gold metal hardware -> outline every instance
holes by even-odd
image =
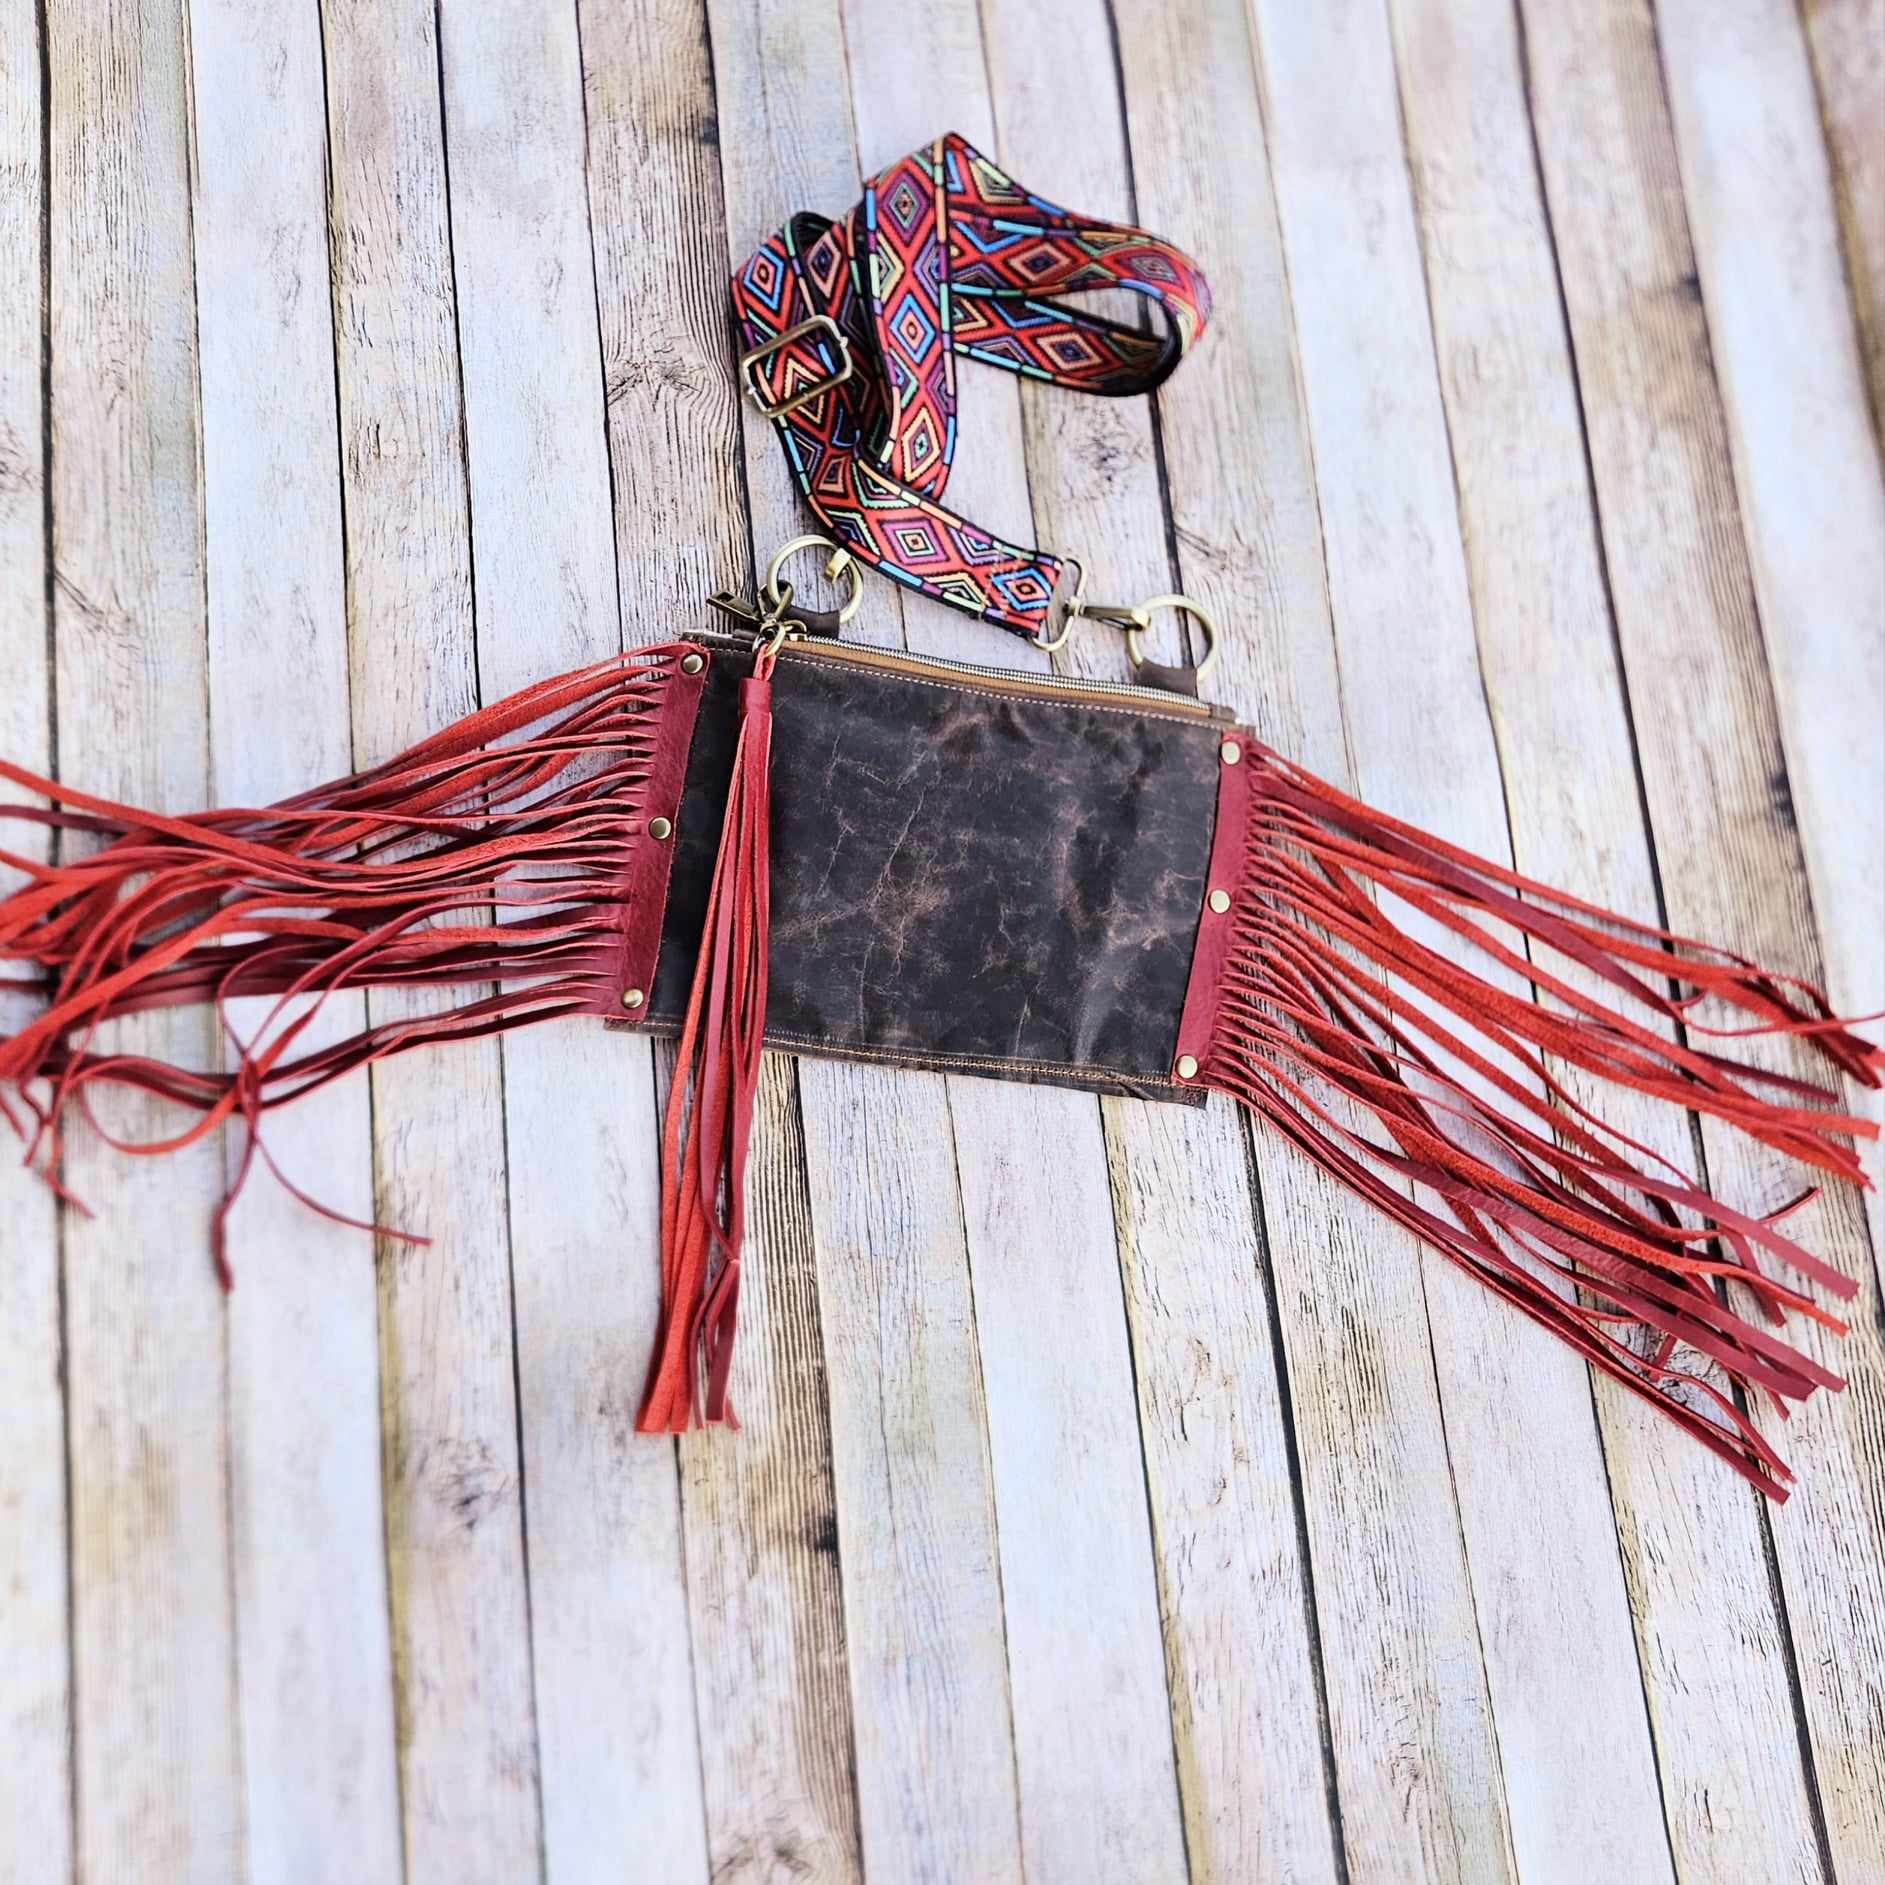
[[[849,339],[833,317],[821,313],[786,330],[742,354],[737,365],[742,385],[763,416],[770,420],[779,420],[850,379],[855,368]],[[814,332],[826,332],[837,347],[841,366],[824,378],[778,403],[769,402],[752,371],[760,361]]]
[[[1194,1079],[1198,1072],[1198,1062],[1194,1057],[1187,1055],[1177,1059],[1175,1071],[1180,1079],[1187,1080]]]
[[[808,533],[790,539],[777,550],[770,561],[761,590],[761,599],[773,603],[775,613],[783,613],[793,593],[789,585],[782,591],[779,586],[780,571],[791,556],[804,549],[820,549],[830,552],[823,567],[826,579],[833,582],[846,578],[848,594],[836,614],[839,625],[848,622],[862,604],[862,582],[859,566],[848,551],[830,539],[818,533]]]
[[[1063,607],[1058,633],[1048,637],[1045,622],[1030,639],[1032,645],[1043,652],[1056,653],[1065,646],[1071,635],[1073,620],[1084,611],[1085,564],[1078,556],[1068,555],[1062,558],[1063,563],[1071,565],[1075,571],[1073,594]]]
[[[1203,628],[1206,645],[1204,654],[1192,671],[1200,682],[1218,658],[1218,634],[1213,616],[1196,600],[1178,593],[1155,596],[1135,605],[1088,604],[1078,592],[1067,607],[1059,641],[1038,645],[1058,647],[1065,639],[1072,620],[1079,615],[1124,629],[1128,655],[1135,669],[1147,666],[1143,641],[1153,611],[1167,607],[1193,616]]]
[[[709,606],[734,619],[750,634],[757,634],[763,630],[769,633],[775,621],[775,612],[771,610],[764,611],[744,601],[729,591],[717,592],[709,598]]]
[[[635,1010],[642,1006],[645,1000],[645,992],[639,988],[630,988],[623,991],[620,997],[621,1006],[628,1010]]]
[[[1227,739],[1220,746],[1220,760],[1226,765],[1235,765],[1241,762],[1242,754],[1240,745],[1236,740]]]
[[[703,656],[697,653],[689,653],[682,656],[679,664],[681,671],[689,675],[694,675],[700,673],[705,664]]]
[[[1222,889],[1211,891],[1208,901],[1210,909],[1214,912],[1222,914],[1230,909],[1232,900],[1230,894]]]
[[[664,840],[671,836],[673,829],[672,821],[663,816],[657,816],[650,820],[648,827],[648,835],[658,841]]]
[[[778,574],[788,557],[807,547],[827,551],[826,574],[848,579],[849,593],[834,620],[844,622],[860,604],[862,587],[858,564],[852,554],[823,536],[812,534],[786,542],[772,559],[757,599],[750,603],[724,590],[709,597],[709,605],[737,625],[739,639],[775,655],[786,641],[792,641],[801,655],[924,673],[957,676],[981,686],[1036,697],[1118,701],[1223,722],[1233,719],[1228,709],[1215,708],[1168,685],[1099,681],[1081,677],[974,665],[901,650],[889,650],[839,641],[830,631],[834,618],[829,612],[816,615],[816,632],[795,608],[793,587]]]
[[[862,581],[858,564],[847,550],[822,535],[811,533],[789,539],[771,558],[755,604],[747,604],[729,592],[719,592],[708,599],[711,606],[739,622],[774,656],[785,641],[807,632],[807,622],[792,612],[794,589],[790,583],[781,581],[780,573],[787,559],[803,549],[814,548],[827,551],[824,569],[828,581],[846,580],[848,592],[834,619],[839,626],[848,621],[862,603]],[[820,617],[821,624],[833,619],[828,615]]]

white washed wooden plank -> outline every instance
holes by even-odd
[[[939,1076],[806,1060],[797,1067],[829,1424],[834,1527],[813,1535],[842,1594],[857,1843],[870,1876],[921,1879],[1017,1877],[1019,1844],[991,1484],[947,1086]],[[842,208],[860,188],[854,147],[841,113],[799,123],[796,112],[769,113],[760,124],[729,110],[720,120],[730,254],[735,262],[798,207]],[[753,89],[842,99],[847,81],[835,7],[741,19],[713,10],[715,78],[721,100],[740,100]],[[743,427],[754,545],[760,554],[808,526],[769,426],[747,411]],[[895,645],[902,639],[896,598],[872,592],[847,635]],[[809,558],[794,576],[816,580]]]
[[[1746,547],[1741,536],[1725,417],[1714,377],[1655,32],[1636,8],[1619,3],[1575,36],[1555,8],[1527,8],[1528,69],[1543,176],[1558,248],[1619,635],[1670,922],[1682,931],[1729,939],[1748,954],[1810,976],[1818,971],[1813,923]],[[1879,1863],[1881,1677],[1885,1599],[1875,1541],[1885,1530],[1880,1488],[1885,1486],[1885,1357],[1861,1211],[1849,1190],[1834,1186],[1789,1222],[1799,1241],[1867,1283],[1843,1344],[1801,1325],[1789,1337],[1851,1380],[1845,1395],[1817,1395],[1772,1435],[1800,1472],[1800,1490],[1770,1523],[1821,1810],[1835,1867],[1862,1877]],[[1800,1170],[1709,1122],[1701,1134],[1713,1185],[1752,1209],[1773,1208],[1799,1193]],[[1806,1058],[1773,1048],[1766,1064],[1810,1073]]]
[[[1332,1877],[1335,1861],[1294,1477],[1244,1129],[1234,1108],[1219,1104],[1205,1112],[1109,1099],[1103,1109],[1136,1372],[1188,1861],[1192,1878]],[[1103,9],[1080,0],[1038,7],[997,2],[985,16],[999,159],[1034,190],[1089,213],[1130,219],[1133,211],[1116,54]],[[1020,389],[1034,510],[1044,540],[1087,556],[1092,593],[1132,598],[1176,587],[1149,401],[1085,399],[1026,383]],[[1129,671],[1117,631],[1085,627],[1069,646],[1079,672],[1123,676]],[[1189,244],[1209,239],[1189,204],[1162,230]],[[1221,81],[1253,101],[1248,60]],[[1220,411],[1221,437],[1239,438],[1242,414]],[[1079,140],[1064,135],[1070,115],[1083,126]]]
[[[431,1238],[430,1246],[382,1245],[380,1302],[384,1501],[395,1664],[404,1851],[410,1875],[505,1876],[538,1865],[535,1771],[515,1454],[501,1074],[496,1043],[381,1062],[373,1071],[377,1218]],[[355,734],[360,764],[382,760],[477,705],[455,306],[432,8],[367,8],[327,0],[323,15],[327,67],[336,338]],[[380,990],[370,1000],[375,1021],[423,1010],[427,1000]]]
[[[961,1206],[950,1158],[954,1127],[941,1077],[880,1069],[805,1063],[800,1068],[826,1352],[863,1853],[869,1876],[934,1881],[1019,1879],[1021,1844],[987,1423]]]
[[[1721,383],[1743,522],[1830,993],[1845,1014],[1873,1013],[1885,1005],[1885,636],[1885,478],[1873,429],[1812,80],[1798,11],[1778,0],[1739,0],[1702,9],[1678,0],[1660,18],[1664,68],[1715,366]],[[1875,1264],[1885,1262],[1885,1196],[1872,1194],[1870,1216]],[[1859,1108],[1885,1129],[1885,1092],[1854,1092]],[[1867,1163],[1875,1183],[1885,1182],[1885,1146],[1874,1145]]]
[[[1658,905],[1596,533],[1580,412],[1529,123],[1515,16],[1497,0],[1396,0],[1394,12],[1403,108],[1478,627],[1481,667],[1499,746],[1518,867],[1610,907],[1650,917]],[[1672,1853],[1682,1878],[1813,1877],[1818,1853],[1757,1500],[1615,1383],[1594,1377],[1625,1572],[1630,1582]],[[1685,1116],[1562,1069],[1578,1098],[1677,1166],[1695,1165]],[[1555,1682],[1528,1685],[1540,1704],[1551,1703]],[[1602,1621],[1621,1638],[1622,1618]]]
[[[1176,1876],[1185,1863],[1144,1478],[1103,1132],[1097,1104],[1076,1092],[950,1077],[948,1087],[973,1284],[996,1508],[1024,1866],[1034,1875],[1129,1879]],[[867,175],[949,129],[992,151],[994,138],[979,17],[967,10],[923,9],[894,22],[854,4],[845,8],[845,41],[861,171]],[[957,375],[959,449],[947,496],[950,507],[1016,540],[1033,540],[1018,381],[970,367]],[[1012,635],[916,597],[903,598],[905,643],[916,650],[1013,666],[1048,665]],[[937,123],[938,98],[948,98],[954,123]]]
[[[1870,394],[1873,427],[1885,440],[1885,0],[1801,0],[1841,226],[1847,275]]]
[[[214,1139],[157,1160],[126,1161],[76,1124],[68,1138],[65,1181],[96,1215],[66,1214],[65,1249],[78,1866],[83,1876],[226,1880],[241,1873],[227,1491],[224,1306],[204,1250],[208,1217],[220,1190],[221,1153]],[[52,492],[59,770],[93,791],[178,810],[201,807],[207,794],[203,588],[193,290],[189,222],[187,56],[180,8],[64,3],[48,7],[50,106]],[[156,1058],[214,1065],[216,1030],[202,1011],[168,1011],[122,1025],[115,1038]],[[177,1130],[174,1110],[115,1095],[99,1111],[119,1135],[142,1140]]]
[[[612,1555],[649,1548],[678,1582],[667,1449],[616,1445],[632,1415],[649,1326],[643,1292],[655,1273],[654,1098],[648,1050],[577,1020],[506,1037],[503,1058],[523,1467],[534,1495],[526,1511],[546,1866],[584,1877],[624,1864],[633,1830],[608,1769],[636,1737],[632,1669],[644,1620],[628,1613],[608,1575]],[[465,402],[480,671],[487,698],[620,648],[600,360],[586,194],[581,65],[574,8],[512,7],[442,17],[442,56]],[[644,1501],[660,1523],[653,1535],[637,1525],[610,1541],[606,1505],[616,1499],[624,1520]],[[626,1291],[637,1297],[624,1328],[595,1314]],[[596,1687],[611,1664],[619,1675],[612,1698]]]
[[[735,1405],[743,1430],[690,1435],[681,1442],[683,1509],[711,1870],[715,1880],[742,1881],[800,1877],[849,1881],[861,1878],[851,1695],[848,1688],[825,1356],[809,1200],[800,1160],[773,1152],[750,1161]],[[761,1081],[753,1129],[755,1144],[791,1147],[798,1130],[791,1062],[774,1057]]]
[[[588,138],[589,193],[615,523],[620,612],[629,645],[667,640],[704,624],[706,597],[742,583],[751,551],[741,475],[737,398],[729,361],[728,252],[710,48],[702,14],[645,0],[629,5],[586,2],[580,12]]]
[[[514,1278],[547,1870],[555,1877],[617,1877],[625,1864],[676,1879],[705,1866],[673,1447],[633,1435],[633,1420],[657,1317],[657,1129],[652,1056],[647,1044],[575,1022],[505,1042]],[[461,284],[482,674],[503,690],[622,645],[585,145],[582,51],[574,6],[538,19],[516,8],[460,39],[448,23],[445,44],[458,272]],[[563,619],[545,636],[539,608],[549,594]],[[665,184],[643,171],[634,187],[659,192]],[[476,168],[466,182],[467,135]]]
[[[1339,1840],[1354,1877],[1499,1878],[1510,1866],[1498,1764],[1439,1416],[1415,1244],[1259,1128],[1254,1143],[1298,1458],[1311,1590],[1321,1649]],[[1158,395],[1182,580],[1228,627],[1218,691],[1270,742],[1339,781],[1348,766],[1311,457],[1297,378],[1290,306],[1247,23],[1237,0],[1204,0],[1160,15],[1122,15],[1120,53],[1140,220],[1193,242],[1213,283],[1217,314],[1203,347]],[[1292,1850],[1314,1851],[1313,1816],[1300,1806]]]
[[[1318,8],[1313,16],[1256,6],[1279,205],[1328,553],[1333,609],[1358,788],[1371,802],[1502,862],[1510,855],[1498,757],[1486,711],[1384,11],[1356,4]],[[1670,1871],[1647,1723],[1585,1364],[1452,1266],[1423,1256],[1429,1322],[1518,1868],[1548,1875],[1580,1861],[1649,1878]],[[1549,1531],[1512,1522],[1513,1488],[1551,1486],[1555,1521]]]
[[[263,804],[352,769],[324,182],[325,122],[318,15],[277,18],[213,0],[193,0],[190,12],[197,159],[192,216],[198,283],[213,798],[220,804]],[[246,1829],[251,1873],[259,1879],[396,1875],[400,1838],[380,1478],[377,1295],[371,1239],[312,1213],[260,1171],[230,1219],[230,1254],[240,1282],[230,1307],[231,1491]],[[366,1081],[340,1082],[268,1122],[269,1152],[310,1195],[360,1221],[372,1212],[371,1135]],[[315,1046],[356,1032],[366,1020],[361,997],[331,1000],[303,1039]],[[242,1035],[269,1023],[272,1001],[232,1003],[230,1024]]]
[[[724,274],[717,153],[700,132],[713,122],[703,22],[656,6],[584,8],[579,18],[588,134],[589,191],[610,472],[613,488],[618,607],[629,644],[669,639],[699,620],[706,594],[728,582],[747,553],[731,500],[738,491],[718,280]],[[629,1510],[618,1497],[599,1496],[608,1531],[631,1527],[642,1539],[627,1566],[617,1562],[607,1575],[609,1601],[632,1630],[641,1691],[621,1713],[618,1764],[635,1779],[632,1788],[611,1788],[606,1772],[593,1775],[595,1806],[624,1814],[640,1868],[667,1879],[706,1878],[710,1872],[675,1446],[631,1432],[647,1359],[658,1323],[658,1154],[653,1124],[635,1147],[638,1236],[618,1286],[622,1296],[620,1352],[598,1360],[613,1376],[606,1398],[619,1409],[618,1477],[636,1490]],[[631,1063],[654,1099],[664,1099],[649,1047],[625,1039],[619,1042],[625,1077]],[[761,1148],[760,1158],[782,1156],[784,1148]],[[608,1480],[582,1497],[608,1495]]]
[[[7,1224],[7,1256],[0,1264],[0,1595],[0,1744],[12,1752],[0,1769],[0,1878],[13,1885],[68,1876],[72,1861],[65,1447],[58,1225],[54,1192],[21,1162],[22,1145],[0,1124],[0,1222]],[[34,11],[15,7],[0,17],[0,257],[0,464],[0,709],[0,754],[43,774],[52,756],[46,553],[42,295],[46,242],[39,31]],[[43,859],[49,852],[45,833],[9,822],[0,843],[17,855]],[[0,994],[0,1032],[16,1026],[32,1011],[26,998]],[[0,865],[0,891],[21,879]]]
[[[994,1120],[971,1121],[955,1106],[998,1517],[1024,1858],[1030,1873],[1123,1881],[1184,1876],[1184,1850],[1135,1400],[1131,1388],[1111,1196],[1085,1180],[1081,1167],[1105,1155],[1096,1108],[1068,1117],[1062,1094],[1024,1086]],[[1041,1195],[1057,1170],[1069,1178],[1051,1201]]]
[[[1867,396],[1805,40],[1796,9],[1747,0],[1703,12],[1678,0],[1659,16],[1664,75],[1715,368],[1719,380],[1759,619],[1829,993],[1846,1013],[1876,1013],[1885,1002],[1885,481]],[[1869,1660],[1841,1620],[1853,1591],[1792,1528],[1779,1527],[1776,1540],[1803,1650],[1809,1717],[1836,1856],[1859,1871],[1885,1863],[1885,1655]],[[1853,1463],[1876,1537],[1885,1536],[1885,1406],[1871,1397],[1885,1382],[1869,1368],[1885,1362],[1881,1320],[1872,1315],[1858,1364],[1870,1376],[1840,1417],[1863,1449]],[[1874,1293],[1885,1283],[1885,1199],[1875,1189],[1868,1200]],[[1877,1554],[1849,1544],[1841,1555],[1870,1592],[1885,1600]],[[1861,1111],[1885,1127],[1885,1093],[1853,1093]],[[1885,1179],[1885,1148],[1875,1142],[1865,1162],[1876,1184]]]

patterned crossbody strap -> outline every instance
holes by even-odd
[[[870,179],[860,203],[839,221],[800,213],[754,252],[732,278],[744,388],[778,429],[793,476],[825,530],[855,555],[909,587],[1051,647],[1067,614],[1080,611],[1078,558],[1007,542],[941,503],[957,443],[956,356],[1075,390],[1118,397],[1149,392],[1166,377],[1205,328],[1211,301],[1199,267],[1168,242],[1135,228],[1084,217],[1029,193],[958,135],[948,134]],[[1114,287],[1146,295],[1162,316],[1150,333],[1068,303],[1063,297]],[[1121,625],[1143,627],[1143,611],[1106,610]]]

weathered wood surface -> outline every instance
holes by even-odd
[[[234,1220],[237,1292],[217,1291],[200,1236],[233,1146],[130,1162],[74,1131],[63,1175],[89,1217],[7,1163],[0,1187],[0,1880],[1679,1880],[1885,1877],[1885,1341],[1877,1211],[1828,1195],[1799,1226],[1862,1283],[1841,1397],[1818,1397],[1784,1437],[1803,1483],[1779,1511],[1236,1116],[816,1062],[768,1061],[754,1171],[737,1436],[641,1440],[631,1425],[654,1307],[655,1128],[671,1055],[572,1025],[382,1066],[281,1119],[273,1150],[338,1209],[428,1231],[430,1246],[371,1241],[252,1186]],[[269,796],[385,754],[524,680],[681,627],[802,521],[772,439],[727,377],[726,267],[794,207],[844,208],[864,171],[956,127],[1049,197],[1160,228],[1201,255],[1219,299],[1211,338],[1153,403],[1084,401],[967,369],[956,498],[977,517],[1080,550],[1108,591],[1192,590],[1229,626],[1219,689],[1269,740],[1390,807],[1571,887],[1828,978],[1847,1004],[1885,1004],[1885,496],[1879,457],[1885,233],[1885,18],[1876,0],[1604,0],[1133,1],[503,0],[503,4],[54,0],[0,8],[0,753],[171,807]],[[1791,1195],[1775,1160],[1625,1105],[1622,1123],[1759,1209]],[[855,631],[880,642],[1013,663],[1008,640],[874,582]],[[192,1058],[218,1051],[208,1022],[176,1012],[122,1031]],[[1060,659],[1081,673],[1121,672],[1112,638],[1083,628]]]

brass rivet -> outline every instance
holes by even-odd
[[[1185,1055],[1177,1059],[1176,1072],[1180,1079],[1189,1080],[1195,1077],[1198,1071],[1198,1062],[1193,1056]]]
[[[639,988],[630,988],[623,991],[620,998],[622,1007],[629,1010],[637,1009],[644,1003],[645,997],[644,991]]]
[[[1220,889],[1211,892],[1208,900],[1210,909],[1217,913],[1223,913],[1230,909],[1232,899],[1229,893]]]
[[[704,666],[704,659],[700,654],[689,652],[682,657],[679,664],[682,672],[689,675],[699,674]]]
[[[1220,745],[1220,758],[1225,765],[1237,765],[1242,758],[1241,748],[1238,742],[1227,739]]]
[[[657,816],[649,822],[648,830],[650,837],[656,840],[665,840],[672,834],[673,824],[667,817]]]

